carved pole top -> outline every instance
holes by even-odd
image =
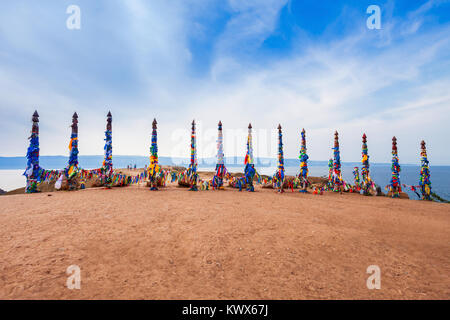
[[[392,139],[392,149],[393,151],[397,151],[397,138],[394,136]]]
[[[38,124],[39,120],[39,116],[37,111],[36,110],[33,114],[32,119],[32,133],[37,134],[39,134],[39,126]]]
[[[339,147],[339,140],[338,133],[336,130],[334,135],[335,135],[334,147],[336,148]]]
[[[72,126],[71,124],[72,130],[72,134],[77,134],[78,132],[78,124],[77,126],[78,122],[78,116],[76,112],[75,111],[72,117]]]
[[[421,148],[422,150],[426,150],[426,144],[424,140],[422,140],[421,143]]]
[[[36,109],[34,113],[33,112],[32,121],[35,122],[39,122],[39,115]]]
[[[107,125],[106,127],[107,131],[111,131],[112,129],[112,124],[111,126],[112,120],[112,116],[110,110],[107,115]]]

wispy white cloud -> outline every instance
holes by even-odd
[[[47,22],[36,26],[31,18],[37,11],[18,5],[3,5],[0,22],[0,109],[5,116],[1,120],[0,135],[11,137],[0,141],[0,155],[25,154],[31,112],[38,106],[42,116],[41,145],[42,154],[67,154],[68,125],[72,111],[80,111],[80,149],[83,154],[98,154],[102,152],[104,117],[109,108],[114,116],[114,154],[148,154],[151,120],[156,117],[159,123],[159,149],[161,155],[188,156],[188,128],[193,117],[202,125],[199,155],[213,156],[216,125],[219,119],[223,120],[225,130],[233,129],[225,143],[225,155],[242,155],[246,139],[239,140],[249,122],[253,123],[256,133],[255,141],[273,141],[272,129],[279,123],[283,124],[286,157],[298,157],[299,131],[304,127],[307,131],[309,155],[314,160],[326,160],[331,154],[332,135],[335,129],[340,131],[343,161],[359,161],[362,131],[369,135],[369,150],[372,161],[389,162],[392,135],[399,137],[401,161],[416,162],[418,142],[421,138],[427,139],[433,163],[448,163],[449,151],[445,149],[450,109],[448,90],[449,78],[450,26],[446,24],[423,30],[427,12],[440,2],[431,1],[411,14],[407,21],[387,13],[382,31],[368,30],[363,25],[332,39],[302,42],[294,45],[294,50],[281,57],[259,60],[251,58],[277,27],[281,10],[288,1],[228,1],[226,7],[229,17],[222,32],[208,40],[213,43],[209,72],[193,77],[189,72],[193,54],[190,39],[210,36],[203,19],[219,5],[214,1],[198,1],[178,2],[133,0],[118,4],[106,4],[102,15],[86,2],[82,10],[84,20],[79,34],[64,29],[65,8],[62,4],[62,17],[54,15],[59,8],[53,4],[43,14]],[[256,142],[255,154],[275,157],[275,148]],[[186,132],[186,139],[181,138],[181,132]]]

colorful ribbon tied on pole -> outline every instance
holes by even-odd
[[[395,136],[392,139],[392,158],[391,171],[392,171],[390,183],[386,188],[390,192],[392,197],[394,198],[398,198],[400,194],[401,190],[400,177],[400,172],[401,168],[400,168],[398,155],[397,144],[397,140]]]
[[[361,190],[360,181],[359,169],[358,167],[354,167],[353,173],[354,177],[354,191],[360,192],[359,191]]]
[[[103,180],[106,187],[111,188],[112,186],[113,167],[112,156],[112,116],[110,112],[108,112],[107,117],[107,124],[105,134],[104,159],[102,167],[102,174],[104,178]]]
[[[341,173],[341,164],[340,157],[339,142],[338,133],[336,130],[335,135],[334,146],[333,148],[334,152],[333,167],[332,180],[333,190],[334,192],[338,192],[338,191],[342,192],[341,186],[343,185],[343,181]]]
[[[223,142],[222,124],[219,120],[218,127],[217,152],[217,161],[215,173],[212,183],[213,190],[216,189],[223,189],[223,180],[224,176],[226,173],[226,169],[224,163]]]
[[[252,139],[252,126],[250,122],[248,128],[247,151],[244,160],[244,166],[245,164],[244,173],[245,180],[244,182],[246,186],[246,190],[250,192],[254,192],[254,183],[253,183],[255,175],[259,176],[258,175],[255,169],[254,164],[253,152]],[[242,187],[243,186],[239,186],[240,191]]]
[[[421,191],[423,200],[432,200],[431,197],[432,192],[431,189],[430,173],[429,166],[429,162],[427,158],[427,154],[426,145],[425,141],[421,141],[421,167],[419,184]]]
[[[190,152],[191,150],[191,155],[189,168],[187,170],[187,175],[190,186],[190,191],[198,191],[197,183],[198,179],[197,166],[197,160],[196,139],[195,124],[195,120],[192,121],[191,141]]]
[[[371,189],[375,191],[376,191],[375,185],[370,176],[369,165],[369,159],[366,134],[364,133],[362,137],[362,168],[361,172],[362,176],[362,188],[364,195],[370,195],[369,190]]]
[[[298,177],[300,184],[300,189],[299,191],[304,193],[307,192],[307,188],[309,184],[308,177],[308,168],[307,164],[308,158],[309,158],[307,154],[306,141],[305,131],[306,130],[302,129],[301,134],[301,145],[299,158],[300,160],[300,172],[298,176]]]
[[[274,175],[272,181],[274,189],[275,188],[279,190],[277,191],[281,193],[285,191],[283,189],[285,180],[284,163],[283,147],[282,136],[282,128],[280,124],[279,123],[278,130],[278,163],[277,170]]]
[[[332,179],[333,175],[333,160],[331,157],[328,162],[328,173],[329,171],[328,178],[327,186],[326,190],[332,189],[333,185]]]
[[[65,170],[65,175],[68,181],[69,186],[69,190],[73,190],[77,189],[77,183],[78,185],[77,176],[79,170],[78,165],[78,152],[79,154],[78,147],[78,116],[76,112],[73,115],[71,129],[72,127],[71,138],[69,144],[69,148],[70,152],[68,165]]]
[[[40,181],[39,176],[39,172],[41,169],[39,165],[39,116],[37,111],[35,111],[32,117],[32,126],[31,135],[29,138],[30,141],[26,156],[27,158],[27,166],[25,171],[23,174],[26,178],[27,181],[25,191],[27,193],[33,193],[38,192],[37,185]]]
[[[157,185],[158,187],[158,180],[160,180],[161,169],[158,163],[158,159],[157,136],[157,124],[156,119],[154,119],[152,125],[152,134],[150,152],[150,164],[148,167],[148,175],[150,183],[150,190],[158,190]]]

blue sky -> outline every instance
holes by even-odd
[[[332,155],[333,131],[339,130],[343,161],[360,161],[362,132],[368,135],[369,153],[373,162],[390,162],[391,136],[397,135],[401,163],[419,163],[419,141],[427,140],[431,164],[450,164],[449,136],[450,106],[450,1],[325,1],[275,0],[99,1],[18,1],[0,3],[0,156],[25,155],[32,112],[37,108],[41,117],[41,155],[67,155],[71,116],[75,110],[79,114],[80,152],[85,155],[102,154],[105,116],[109,109],[113,114],[113,154],[147,155],[150,142],[151,122],[155,116],[159,124],[158,136],[160,156],[189,156],[189,125],[194,117],[199,124],[199,157],[214,156],[218,119],[225,124],[225,156],[244,155],[247,124],[252,121],[255,133],[255,155],[276,157],[275,128],[280,122],[284,130],[285,157],[298,157],[301,128],[307,130],[308,152],[312,160],[326,160]],[[382,13],[380,30],[368,30],[366,7],[379,4]],[[73,4],[81,8],[81,30],[68,30],[66,8]]]

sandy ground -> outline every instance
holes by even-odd
[[[254,194],[235,190],[191,192],[173,185],[158,192],[135,186],[110,189],[87,189],[82,191],[0,196],[0,299],[7,299],[242,299],[450,299],[450,206],[445,204],[345,194],[326,193],[322,196],[287,192],[279,195],[272,190],[258,188]],[[381,290],[369,290],[366,285],[368,265],[378,265],[381,270]],[[81,270],[81,290],[68,290],[66,268],[77,264]]]

